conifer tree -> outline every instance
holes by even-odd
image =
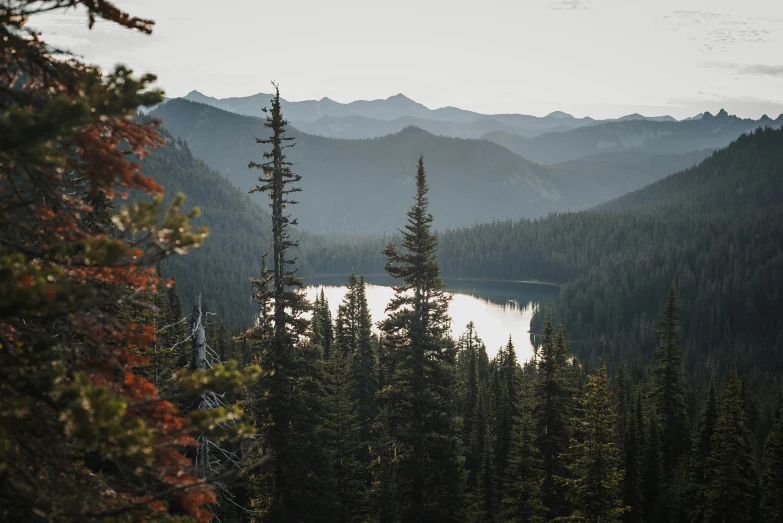
[[[708,483],[710,478],[709,473],[708,462],[713,451],[713,444],[715,431],[718,419],[718,406],[717,395],[714,378],[709,383],[707,396],[697,427],[689,462],[688,475],[688,491],[686,512],[690,521],[703,521],[705,505],[704,506]]]
[[[357,349],[352,359],[352,371],[355,382],[355,398],[357,402],[357,414],[360,431],[360,439],[367,450],[372,441],[372,424],[378,412],[376,396],[379,389],[377,338],[372,335],[372,322],[366,296],[364,278],[360,277],[358,282],[357,293],[358,308]],[[365,450],[365,460],[370,460],[370,454]]]
[[[663,314],[660,320],[658,332],[660,344],[655,351],[654,390],[655,409],[660,429],[661,456],[665,482],[670,482],[682,456],[688,449],[689,442],[688,425],[684,396],[683,373],[683,356],[680,344],[680,330],[679,309],[673,284],[669,290]]]
[[[602,360],[595,374],[587,377],[582,405],[582,417],[576,420],[581,429],[577,431],[580,436],[580,440],[573,440],[571,448],[572,463],[570,465],[572,478],[569,482],[576,509],[574,515],[582,520],[594,523],[618,521],[624,510],[621,497],[622,470],[619,452],[613,441],[615,422],[614,402],[610,388],[605,364]]]
[[[483,447],[481,443],[484,437],[485,432],[481,426],[481,415],[488,415],[488,412],[481,412],[485,405],[481,404],[481,387],[479,379],[479,355],[474,325],[471,321],[467,326],[467,330],[460,338],[460,360],[463,367],[464,381],[462,389],[464,398],[462,402],[462,417],[463,423],[462,440],[466,454],[467,492],[474,492],[478,487],[478,475],[482,460]]]
[[[660,500],[662,488],[663,474],[661,463],[660,442],[658,431],[658,425],[653,418],[646,422],[647,428],[647,434],[645,440],[645,446],[642,483],[643,483],[644,499],[644,521],[652,523],[662,523],[667,520],[662,516],[662,509],[660,505]]]
[[[464,510],[464,474],[460,459],[461,445],[457,422],[456,401],[456,353],[453,341],[449,338],[448,297],[444,292],[436,253],[436,238],[431,229],[433,218],[428,212],[427,186],[423,158],[419,158],[416,180],[417,191],[414,204],[408,214],[408,223],[402,232],[404,252],[400,252],[394,244],[388,245],[384,252],[387,258],[386,271],[402,282],[394,288],[395,294],[387,309],[389,316],[381,325],[389,351],[384,355],[390,361],[385,364],[391,372],[380,395],[382,406],[388,412],[391,435],[397,447],[397,493],[403,522],[446,521],[461,521]]]
[[[359,459],[361,449],[360,428],[357,413],[357,402],[352,396],[355,384],[351,373],[347,355],[340,350],[331,352],[329,359],[324,361],[324,418],[322,428],[329,454],[330,470],[328,478],[332,483],[332,492],[322,494],[331,497],[332,508],[329,512],[329,516],[333,521],[342,522],[362,521],[364,516],[362,499],[365,476],[365,466]],[[322,518],[328,517],[323,513]]]
[[[519,403],[519,369],[515,349],[510,335],[505,349],[501,352],[502,356],[499,360],[503,384],[502,391],[503,395],[502,402],[503,415],[501,425],[501,432],[497,434],[498,446],[496,457],[498,463],[497,474],[499,484],[502,488],[505,478],[505,468],[508,458],[514,423],[519,413],[518,409]]]
[[[359,300],[359,280],[353,270],[349,277],[347,288],[347,292],[342,302],[339,306],[336,321],[336,341],[339,348],[351,357],[358,351],[359,331],[359,311],[360,307]]]
[[[152,383],[136,373],[155,349],[156,317],[137,323],[125,321],[118,309],[138,297],[147,305],[162,288],[155,266],[164,259],[202,245],[207,233],[188,224],[199,212],[179,213],[185,196],[177,195],[165,209],[162,185],[144,174],[139,159],[164,143],[152,122],[136,119],[138,107],[160,103],[163,93],[150,88],[156,77],[148,74],[138,76],[122,65],[108,71],[81,62],[78,56],[49,45],[35,28],[42,13],[56,16],[68,9],[91,28],[96,24],[150,34],[155,22],[129,14],[109,1],[67,1],[1,1],[0,6],[0,245],[0,487],[0,520],[73,522],[189,518],[207,522],[215,496],[210,486],[197,480],[181,451],[195,445],[190,425]],[[202,389],[215,386],[214,372],[199,373],[197,385],[182,394],[198,396]],[[140,198],[115,212],[111,200],[132,190]],[[223,382],[241,381],[241,373],[225,372]]]
[[[742,396],[740,383],[735,366],[731,371],[721,403],[710,456],[707,463],[709,481],[705,498],[704,521],[741,523],[753,521],[753,511],[755,499],[755,457],[750,430]]]
[[[569,427],[570,423],[572,395],[567,379],[568,363],[564,345],[556,341],[551,314],[547,314],[538,365],[534,404],[532,413],[535,425],[535,443],[541,455],[543,474],[541,489],[542,502],[547,510],[546,519],[568,516],[571,512],[561,483],[568,475],[565,458],[568,452],[570,437]]]
[[[635,405],[632,400],[628,402],[629,407],[625,428],[623,454],[624,452],[623,505],[629,509],[623,514],[623,521],[627,523],[641,523],[643,519],[643,509],[644,499],[642,479],[642,471],[644,443],[644,422],[640,396],[638,396]]]
[[[764,468],[762,478],[762,514],[765,521],[783,521],[783,392],[778,397],[778,403],[772,426],[765,445],[763,457]]]
[[[496,521],[497,503],[498,493],[497,480],[495,473],[496,467],[494,461],[492,446],[489,443],[491,439],[491,428],[489,424],[483,423],[475,429],[476,431],[483,430],[483,435],[479,446],[482,447],[482,452],[479,470],[477,475],[479,511],[479,521],[485,523],[490,523]],[[486,395],[482,392],[482,399],[480,403],[483,417],[486,417],[485,402],[483,398]]]
[[[398,457],[396,443],[392,437],[389,422],[389,417],[385,409],[381,409],[375,421],[376,433],[370,453],[376,458],[371,462],[372,482],[367,501],[375,520],[379,523],[396,523],[400,521],[400,503],[397,496],[398,470]]]
[[[313,304],[313,314],[311,322],[312,326],[312,341],[320,347],[323,354],[323,358],[329,360],[334,338],[334,334],[330,309],[323,288]]]
[[[534,443],[530,411],[527,405],[521,411],[520,416],[514,426],[514,433],[506,470],[506,481],[503,489],[500,521],[507,523],[543,523],[546,510],[541,501],[540,483],[543,477],[540,454]]]
[[[264,441],[273,456],[269,517],[270,521],[306,520],[306,511],[318,504],[311,497],[316,495],[306,479],[312,472],[306,462],[314,456],[301,456],[302,449],[295,447],[311,434],[316,417],[308,410],[318,406],[308,405],[305,390],[296,383],[308,377],[303,375],[302,358],[296,351],[295,344],[305,333],[308,323],[300,316],[309,308],[301,292],[303,284],[290,267],[297,262],[289,253],[299,243],[291,239],[289,228],[298,222],[284,211],[295,202],[289,196],[302,189],[292,186],[302,178],[292,172],[284,150],[293,146],[291,137],[286,135],[288,122],[282,116],[278,86],[274,84],[275,94],[264,125],[271,133],[270,138],[256,138],[257,143],[270,146],[270,150],[263,152],[264,162],[249,162],[249,167],[260,169],[259,184],[249,192],[268,192],[272,214],[272,249],[273,261],[271,269],[264,268],[261,278],[254,283],[261,314],[258,325],[248,334],[259,344],[259,361],[265,373],[262,385],[265,394],[259,396],[259,414],[255,417],[262,422]]]

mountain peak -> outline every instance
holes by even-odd
[[[708,111],[706,111],[702,114],[701,118],[702,120],[706,120],[714,118],[714,116]]]
[[[398,94],[388,97],[386,101],[399,103],[404,104],[408,104],[421,105],[400,92]]]
[[[725,118],[729,117],[729,115],[725,109],[721,109],[717,115],[716,114],[716,118]]]
[[[545,118],[569,119],[574,119],[574,117],[570,114],[560,111],[554,111],[545,116]]]

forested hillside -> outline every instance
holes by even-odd
[[[220,311],[221,318],[235,318],[237,322],[249,322],[257,307],[252,304],[248,283],[250,277],[257,277],[261,268],[261,258],[271,246],[270,217],[266,209],[250,199],[246,192],[238,189],[218,173],[193,156],[185,143],[175,139],[164,130],[165,145],[155,148],[142,162],[142,171],[153,178],[165,188],[166,200],[171,200],[177,192],[186,193],[188,205],[200,207],[201,215],[192,222],[210,229],[209,241],[186,258],[176,257],[166,260],[163,266],[164,275],[175,277],[187,311],[194,302],[197,295],[202,294],[209,310]],[[133,193],[132,200],[144,201],[150,198],[140,193]]]
[[[302,177],[302,210],[299,222],[303,230],[316,233],[362,234],[390,234],[402,225],[402,212],[409,203],[407,167],[421,153],[427,157],[433,194],[432,203],[438,230],[472,225],[500,218],[536,217],[560,210],[575,210],[603,202],[668,174],[667,169],[678,170],[694,164],[700,153],[600,160],[586,159],[584,164],[568,164],[548,169],[530,162],[492,143],[479,140],[465,140],[436,136],[416,128],[407,128],[399,133],[370,140],[341,140],[296,133],[297,147],[292,149],[291,158]],[[259,157],[265,149],[254,142],[254,137],[263,137],[262,121],[183,100],[172,100],[152,112],[172,134],[186,140],[195,155],[226,176],[241,189],[248,189],[258,176],[246,167],[249,160]]]
[[[693,378],[704,379],[716,370],[723,374],[734,361],[755,381],[770,387],[783,368],[783,322],[781,277],[783,266],[783,131],[766,129],[741,138],[693,168],[671,176],[651,186],[605,205],[603,209],[554,215],[544,219],[498,222],[442,233],[438,255],[446,276],[544,280],[564,283],[554,311],[572,333],[574,350],[588,362],[604,356],[611,365],[622,359],[650,356],[655,340],[655,326],[666,287],[675,282],[681,297],[683,328],[686,335],[686,365]],[[309,260],[324,272],[338,271],[341,251],[362,272],[375,273],[382,268],[381,241],[365,241],[335,248],[333,255],[324,254],[324,266]],[[533,330],[540,329],[540,316]]]
[[[779,128],[783,123],[783,114],[774,121],[765,116],[759,120],[742,119],[721,110],[716,116],[706,113],[700,119],[678,122],[663,122],[636,120],[605,123],[559,133],[548,133],[532,138],[525,138],[500,131],[487,134],[486,138],[507,148],[513,152],[530,160],[544,165],[571,160],[606,152],[638,151],[650,153],[682,153],[704,149],[717,149],[725,146],[742,134],[761,126],[774,126]]]
[[[561,190],[571,204],[570,210],[577,210],[592,206],[612,193],[623,195],[657,181],[669,175],[696,165],[710,154],[711,150],[698,150],[684,153],[653,153],[638,151],[627,151],[602,153],[546,166],[562,186]]]

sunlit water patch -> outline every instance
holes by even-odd
[[[478,335],[484,341],[490,358],[494,356],[500,347],[505,345],[511,335],[519,361],[526,361],[532,356],[533,350],[529,335],[530,321],[537,306],[555,298],[557,286],[528,282],[512,282],[445,279],[446,289],[452,296],[449,308],[449,314],[452,320],[451,330],[455,339],[463,332],[470,321],[474,322]],[[376,333],[378,322],[386,317],[385,308],[394,294],[391,285],[395,283],[391,278],[385,277],[367,277],[366,294]],[[347,291],[345,284],[347,277],[305,279],[307,299],[312,302],[322,288],[334,318],[337,310]]]

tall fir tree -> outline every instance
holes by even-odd
[[[581,417],[575,421],[581,427],[576,432],[580,438],[572,440],[569,487],[576,509],[573,515],[586,522],[595,523],[619,521],[624,510],[621,488],[623,474],[619,451],[613,440],[616,420],[613,400],[605,365],[602,360],[595,374],[587,377],[582,404]]]
[[[436,238],[431,229],[433,219],[428,210],[427,186],[423,158],[419,158],[417,171],[415,204],[408,213],[408,223],[402,232],[404,252],[400,252],[394,244],[388,245],[383,253],[387,256],[386,272],[402,282],[394,288],[395,294],[387,308],[389,315],[380,325],[389,348],[386,356],[391,373],[380,395],[382,405],[388,413],[391,435],[397,447],[397,497],[404,523],[425,522],[457,522],[464,518],[464,473],[461,461],[461,449],[456,400],[456,349],[449,336],[448,297],[444,292],[436,251]]]
[[[305,366],[302,354],[297,354],[296,342],[305,334],[307,323],[301,316],[309,307],[301,291],[303,284],[291,267],[297,262],[290,252],[299,245],[291,236],[290,228],[298,222],[285,212],[294,202],[289,195],[302,190],[294,185],[302,178],[292,172],[285,150],[293,146],[281,108],[279,89],[275,84],[275,93],[264,124],[271,133],[270,138],[256,138],[257,143],[270,146],[263,154],[264,162],[250,161],[248,166],[262,170],[258,185],[249,191],[269,194],[272,216],[272,268],[263,268],[261,278],[253,282],[261,313],[258,323],[248,335],[258,343],[259,362],[265,373],[262,384],[264,394],[259,394],[256,419],[260,422],[265,445],[273,456],[267,517],[268,521],[305,521],[313,519],[312,509],[321,505],[317,498],[317,486],[312,483],[312,469],[307,460],[315,461],[315,457],[306,455],[308,450],[303,447],[313,443],[316,419],[311,410],[318,407],[309,403],[312,398],[307,389],[297,385],[311,378],[312,369]]]
[[[546,508],[546,519],[569,516],[571,510],[561,483],[569,474],[566,463],[570,439],[570,420],[572,408],[572,391],[567,379],[569,369],[568,358],[565,347],[556,340],[551,314],[547,314],[542,343],[539,352],[534,404],[532,413],[535,425],[535,443],[541,455],[543,474],[541,489],[542,502]]]
[[[661,455],[664,479],[667,483],[671,482],[680,460],[687,451],[689,444],[688,424],[683,379],[683,353],[680,344],[680,327],[679,310],[674,285],[671,285],[657,332],[661,343],[655,351],[654,386],[655,409],[659,426],[659,432],[661,444]]]
[[[756,501],[755,469],[755,453],[752,443],[752,438],[736,368],[735,366],[731,371],[722,399],[712,444],[713,448],[707,463],[709,480],[705,498],[704,522],[721,523],[725,522],[740,523],[753,521],[754,505]]]

